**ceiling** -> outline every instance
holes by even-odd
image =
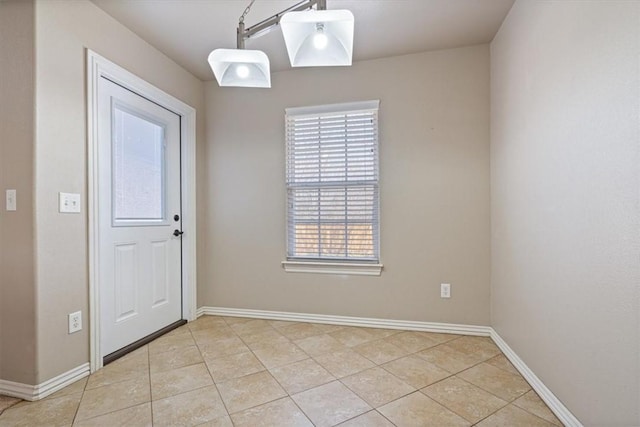
[[[327,9],[350,9],[355,16],[354,61],[378,58],[425,51],[485,43],[491,41],[515,0],[327,0]],[[212,80],[214,76],[207,62],[207,55],[215,48],[235,48],[238,19],[250,0],[92,0],[96,5],[189,71],[202,80]],[[270,58],[272,72],[291,68],[280,29],[253,40],[247,40],[245,48],[263,50]],[[257,0],[245,20],[247,28],[297,3],[297,0]]]

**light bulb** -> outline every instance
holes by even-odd
[[[328,43],[328,38],[324,32],[324,24],[320,23],[316,23],[316,32],[313,38],[313,44],[316,49],[321,50],[325,49]]]
[[[313,42],[315,48],[319,50],[325,49],[328,43],[328,39],[326,35],[324,33],[320,32],[314,35]]]
[[[248,77],[250,73],[249,67],[243,64],[242,65],[238,65],[236,68],[236,73],[238,77],[243,79]]]

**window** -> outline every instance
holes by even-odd
[[[378,101],[363,102],[313,107],[291,108],[286,110],[286,123],[287,163],[286,176],[288,211],[287,220],[287,261],[285,267],[294,265],[327,262],[331,264],[375,264],[379,270],[379,199],[378,176]]]
[[[164,127],[150,120],[122,105],[114,105],[113,110],[112,172],[113,178],[113,225],[121,225],[142,224],[147,222],[156,223],[165,219],[165,198],[166,192],[164,179],[165,171]]]

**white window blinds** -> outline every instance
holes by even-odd
[[[286,179],[288,202],[287,230],[288,234],[288,259],[347,261],[379,261],[379,200],[378,177],[378,101],[364,102],[313,107],[291,108],[286,110],[286,126],[287,160]]]

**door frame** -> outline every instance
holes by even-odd
[[[99,278],[100,256],[100,243],[98,197],[98,134],[97,130],[98,116],[98,82],[101,77],[105,77],[117,84],[177,114],[180,118],[181,156],[181,194],[182,228],[184,232],[182,239],[182,307],[183,319],[190,321],[195,320],[196,316],[196,130],[196,110],[193,108],[91,50],[86,48],[87,70],[87,113],[88,213],[89,312],[90,340],[90,368],[92,373],[104,366],[101,353],[100,314],[100,282]]]

